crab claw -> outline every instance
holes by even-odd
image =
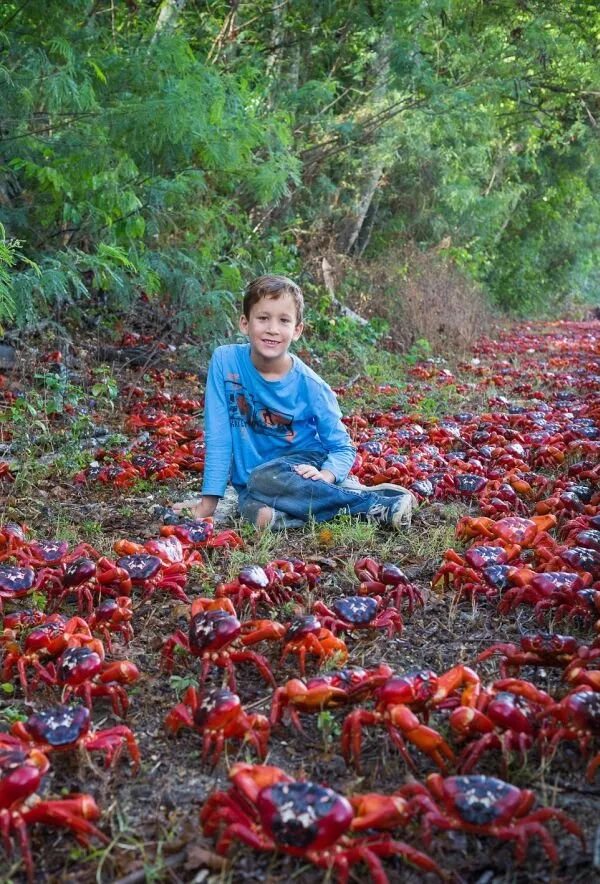
[[[259,793],[263,788],[280,783],[290,783],[294,781],[292,777],[276,766],[266,765],[255,765],[243,762],[239,762],[232,766],[229,774],[229,778],[238,790],[254,805]]]

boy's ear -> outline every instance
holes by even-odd
[[[298,340],[302,333],[304,326],[305,325],[301,322],[296,325],[293,336],[294,341]]]
[[[242,315],[239,320],[239,328],[243,335],[248,333],[248,320],[246,316]]]

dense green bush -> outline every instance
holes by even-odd
[[[301,275],[306,257],[334,252],[379,259],[401,242],[427,250],[444,243],[447,256],[464,272],[486,287],[499,304],[524,313],[576,297],[597,299],[599,210],[597,125],[600,109],[596,80],[600,31],[600,10],[574,0],[559,3],[482,4],[476,0],[400,0],[330,4],[268,2],[195,4],[142,2],[8,0],[0,12],[0,216],[7,238],[0,256],[0,318],[23,326],[45,316],[64,321],[88,315],[98,299],[104,308],[127,310],[140,292],[169,306],[176,328],[192,328],[202,336],[226,335],[241,287],[252,275],[269,270]],[[17,254],[6,242],[21,241]]]

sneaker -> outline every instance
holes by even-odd
[[[392,483],[384,483],[373,486],[367,486],[362,484],[355,476],[351,475],[341,483],[340,487],[350,490],[359,491],[374,492],[382,496],[389,497],[399,494],[410,495],[413,499],[413,504],[416,506],[418,502],[416,498],[408,488]]]
[[[418,501],[414,494],[408,489],[393,483],[383,483],[378,485],[369,487],[367,490],[372,491],[383,496],[388,497],[399,494],[407,495],[411,497],[415,506],[417,505]]]
[[[394,487],[401,492],[392,496],[382,495],[382,501],[371,506],[366,514],[368,519],[376,522],[379,524],[389,526],[397,530],[410,526],[415,498],[410,492],[402,492],[398,485]]]

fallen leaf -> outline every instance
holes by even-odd
[[[194,844],[188,846],[187,851],[187,856],[185,864],[185,868],[191,870],[206,867],[214,871],[222,871],[227,867],[228,863],[226,859],[213,852],[198,845]]]
[[[323,568],[334,570],[341,564],[335,559],[330,557],[316,555],[311,555],[313,556],[308,556],[306,560],[308,563],[317,564]]]

